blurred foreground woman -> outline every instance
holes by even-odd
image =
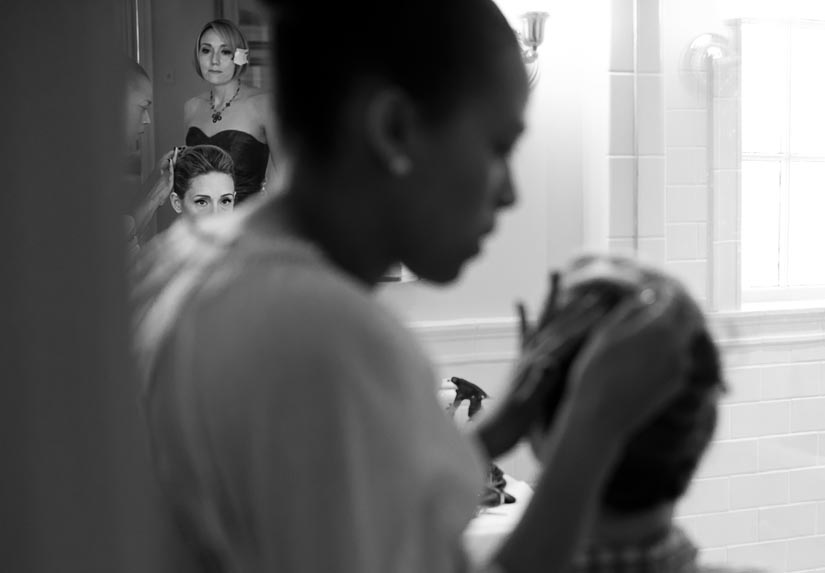
[[[411,333],[373,298],[373,287],[391,263],[401,262],[420,278],[441,284],[455,280],[494,227],[498,211],[515,203],[508,157],[521,132],[528,89],[517,40],[492,0],[364,0],[316,5],[296,0],[273,3],[274,65],[278,121],[289,153],[285,194],[229,216],[173,226],[136,290],[137,349],[144,368],[146,412],[158,476],[201,570],[222,572],[437,573],[467,571],[460,535],[473,513],[486,468],[485,461],[509,450],[529,429],[546,388],[534,375],[540,352],[528,344],[513,381],[513,393],[473,438],[460,435],[437,404],[433,369]],[[580,355],[551,437],[539,454],[546,468],[523,520],[489,566],[492,572],[563,571],[592,515],[597,495],[623,441],[675,391],[682,342],[664,326],[669,318],[657,304],[622,309]],[[638,365],[633,350],[640,347],[662,359]],[[375,21],[393,26],[376,41]]]

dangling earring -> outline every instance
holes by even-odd
[[[405,176],[410,173],[412,166],[411,160],[407,156],[400,155],[393,158],[390,162],[389,169],[395,176],[400,177]]]

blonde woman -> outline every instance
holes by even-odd
[[[194,49],[194,64],[196,72],[207,85],[207,90],[186,102],[184,109],[184,119],[187,130],[186,141],[187,146],[210,144],[224,149],[231,157],[235,166],[236,202],[241,203],[266,189],[273,190],[275,167],[275,121],[270,92],[242,83],[242,77],[248,66],[248,43],[238,27],[229,20],[219,19],[207,23],[198,35]]]

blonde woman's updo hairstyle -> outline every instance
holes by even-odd
[[[204,35],[208,30],[212,29],[231,50],[234,55],[236,49],[240,49],[249,50],[248,43],[244,35],[235,23],[226,19],[217,19],[206,23],[197,36],[193,54],[193,62],[197,75],[203,79],[205,79],[202,74],[198,58],[201,41]],[[247,68],[249,64],[237,65],[236,63],[233,79],[237,78],[243,74]]]

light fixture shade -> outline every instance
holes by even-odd
[[[527,12],[520,17],[521,25],[521,29],[517,33],[519,40],[523,46],[522,53],[522,58],[526,67],[529,83],[531,87],[537,83],[539,76],[538,53],[537,49],[544,42],[544,30],[546,21],[549,15],[547,12]]]
[[[534,50],[543,43],[544,37],[544,31],[545,23],[549,15],[547,12],[527,12],[521,16],[522,27],[521,36],[523,43],[529,48]]]

